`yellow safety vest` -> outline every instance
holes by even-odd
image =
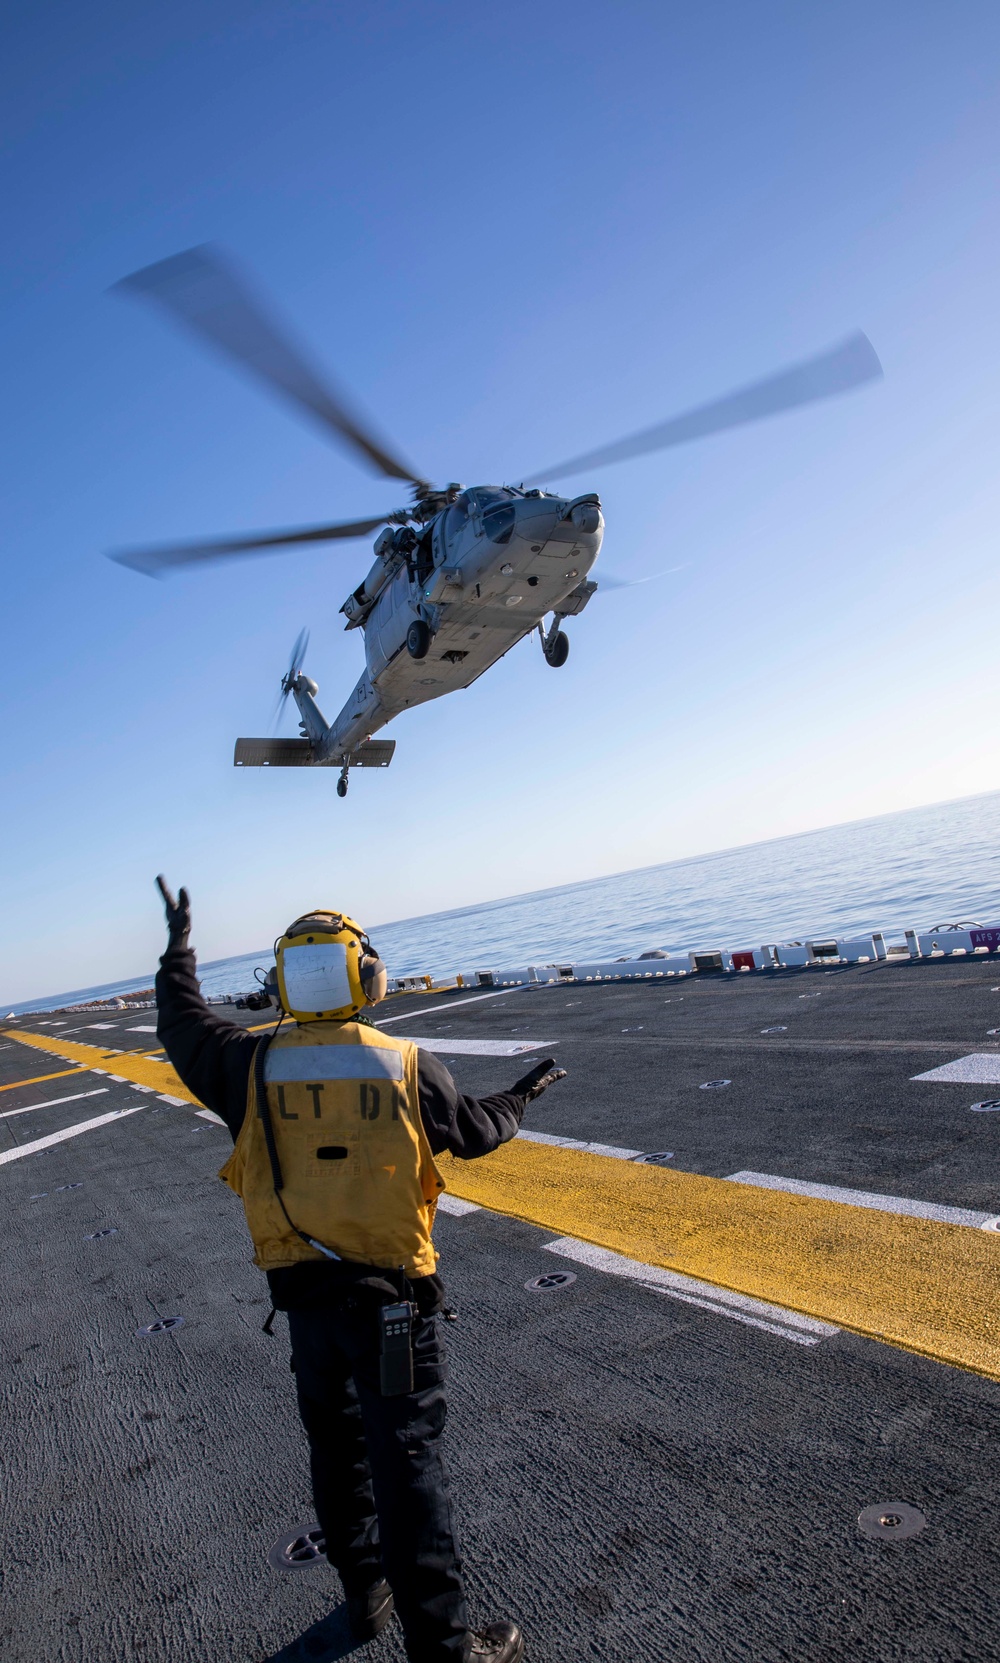
[[[263,1065],[268,1105],[283,1181],[281,1197],[293,1226],[347,1260],[392,1269],[402,1267],[410,1278],[433,1273],[437,1259],[431,1236],[437,1198],[446,1185],[437,1171],[419,1112],[416,1045],[355,1022],[317,1021],[280,1030],[267,1049]],[[276,1194],[252,1069],[245,1118],[232,1155],[219,1175],[242,1199],[255,1250],[255,1263],[265,1271],[324,1257],[290,1227]]]

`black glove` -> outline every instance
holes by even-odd
[[[512,1086],[509,1090],[514,1094],[524,1097],[526,1104],[537,1098],[550,1085],[566,1076],[566,1070],[555,1067],[555,1058],[548,1058],[537,1064],[531,1071]]]
[[[168,934],[168,947],[187,948],[191,922],[191,908],[187,890],[182,887],[176,900],[167,886],[162,874],[157,876],[156,881],[165,905]]]

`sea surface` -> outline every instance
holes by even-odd
[[[964,919],[1000,925],[1000,791],[809,832],[416,918],[369,926],[371,937],[393,975],[498,968],[636,955],[653,947],[678,951],[739,947],[882,930],[888,940],[901,939],[906,928],[926,929]],[[237,994],[254,986],[254,969],[274,962],[270,947],[257,953],[200,965],[202,988],[207,995]],[[12,1010],[41,1010],[134,992],[151,984],[155,966],[144,977],[34,1000]]]

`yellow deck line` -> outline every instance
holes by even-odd
[[[52,1055],[72,1059],[85,1067],[116,1075],[133,1083],[153,1087],[158,1091],[200,1106],[199,1100],[185,1087],[169,1064],[154,1061],[144,1053],[111,1051],[95,1046],[53,1036],[36,1034],[20,1030],[5,1030],[5,1037],[47,1052]]]
[[[451,1193],[502,1213],[725,1288],[830,1321],[840,1327],[1000,1379],[1000,1237],[977,1229],[892,1214],[520,1140],[503,1146],[486,1160],[470,1162],[438,1157]]]
[[[660,1266],[827,1321],[862,1334],[1000,1380],[1000,1235],[905,1215],[891,1214],[517,1139],[479,1162],[439,1157],[442,1172],[453,1194],[552,1232],[594,1243],[640,1262]],[[111,1052],[65,1040],[8,1030],[9,1038],[196,1102],[168,1065],[147,1060],[142,1054]]]
[[[71,1074],[79,1074],[79,1068],[57,1071],[48,1074],[16,1081],[0,1086],[0,1091],[4,1091],[27,1085],[64,1077]]]

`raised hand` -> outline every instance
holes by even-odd
[[[187,890],[182,887],[175,899],[162,874],[155,879],[165,906],[169,946],[187,947],[191,923],[191,907]]]

